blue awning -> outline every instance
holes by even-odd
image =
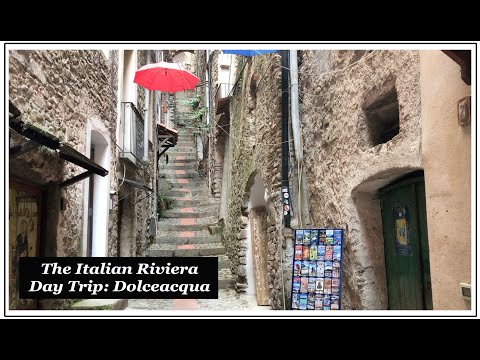
[[[253,56],[268,53],[277,52],[277,50],[222,50],[224,54],[232,54],[246,56]]]

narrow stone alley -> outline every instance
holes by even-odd
[[[186,310],[204,309],[209,310],[236,310],[257,308],[255,297],[236,293],[227,255],[219,234],[208,228],[217,224],[217,215],[219,203],[213,199],[208,190],[205,177],[200,175],[196,168],[197,161],[195,137],[193,130],[184,127],[180,128],[177,146],[169,152],[168,163],[163,158],[165,181],[170,190],[165,194],[174,200],[172,209],[165,211],[157,225],[157,236],[154,243],[148,250],[148,257],[185,257],[208,256],[218,257],[218,268],[219,300],[206,300],[184,299],[167,300],[163,299],[138,300],[130,300],[128,309],[152,309],[165,310],[169,309]]]
[[[380,311],[379,316],[398,316],[389,310],[401,310],[405,316],[435,316],[438,310],[476,315],[473,270],[477,267],[472,251],[472,172],[472,141],[476,144],[474,118],[476,80],[471,72],[476,46],[469,42],[408,45],[360,42],[352,48],[336,44],[264,42],[260,43],[188,43],[99,43],[94,46],[50,44],[30,47],[27,43],[4,45],[9,112],[8,141],[8,221],[5,246],[5,315],[15,317],[21,311],[54,310],[61,316],[167,316],[229,316],[229,310],[242,317],[261,311],[261,317],[288,316],[359,316],[360,310]],[[185,299],[218,295],[217,299]]]

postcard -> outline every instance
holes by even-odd
[[[322,310],[323,302],[323,295],[321,294],[316,294],[315,297],[315,309],[318,310]]]
[[[314,277],[309,277],[308,280],[308,288],[307,288],[309,293],[314,293],[316,288],[316,278]]]
[[[310,246],[310,260],[317,260],[317,245],[316,243],[312,243]]]
[[[326,250],[325,246],[321,245],[318,245],[317,250],[317,260],[324,261],[325,259],[325,254]]]
[[[309,269],[308,276],[314,277],[317,276],[316,269],[316,263],[315,261],[311,261],[309,264]]]
[[[307,296],[307,310],[315,310],[315,294],[313,293],[309,293]]]
[[[342,234],[340,230],[334,230],[334,245],[341,245],[342,243]]]
[[[311,237],[311,230],[304,230],[303,243],[305,245],[310,245]]]
[[[300,290],[300,286],[301,278],[299,277],[294,277],[293,280],[293,291],[295,292],[299,292]]]
[[[340,291],[340,279],[337,279],[333,278],[332,281],[332,294],[339,295]]]
[[[306,310],[307,308],[307,294],[299,294],[299,309],[302,310]]]
[[[303,293],[307,293],[308,291],[308,278],[306,277],[302,277],[301,280],[300,292]]]
[[[335,278],[340,278],[340,263],[338,262],[333,262],[333,266],[332,277]]]
[[[309,263],[309,261],[302,261],[301,276],[308,276],[309,272],[310,261]]]
[[[309,260],[310,258],[310,247],[308,246],[303,246],[303,254],[302,256],[303,260]]]
[[[294,276],[299,276],[301,275],[302,263],[301,261],[294,261],[293,277]]]
[[[333,246],[333,261],[340,262],[341,260],[341,246],[337,245],[338,246]]]
[[[324,295],[323,300],[323,305],[326,306],[330,306],[331,304],[331,296],[329,295]]]
[[[333,246],[326,246],[325,249],[325,261],[332,261],[333,259]]]
[[[331,279],[329,278],[325,278],[324,281],[324,294],[331,294]]]
[[[311,230],[311,244],[316,243],[314,244],[318,244],[318,230]]]
[[[301,295],[297,293],[293,293],[292,296],[292,309],[298,309],[299,307],[299,295]]]
[[[326,264],[322,261],[317,261],[316,263],[317,267],[316,271],[317,275],[315,276],[320,277],[324,277],[324,268],[325,270],[324,264]]]
[[[318,234],[319,238],[318,236],[319,245],[322,244],[320,245],[325,245],[326,234],[326,230],[319,230],[319,236]]]
[[[322,278],[316,278],[315,285],[315,292],[318,293],[323,293],[323,287],[324,279]]]
[[[330,301],[331,310],[339,310],[340,303],[339,302],[339,296],[333,295],[332,294]]]
[[[332,276],[332,271],[333,267],[332,264],[334,264],[330,261],[327,261],[325,262],[324,277],[329,278],[333,277]]]
[[[298,245],[302,245],[303,243],[303,230],[296,230],[295,235],[295,244]]]
[[[295,245],[295,252],[294,259],[297,260],[302,260],[303,250],[303,249],[302,245]]]

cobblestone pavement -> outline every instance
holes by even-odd
[[[237,294],[235,290],[229,289],[219,289],[219,299],[171,299],[130,299],[128,307],[124,310],[209,310],[211,311],[216,310],[238,310],[261,311],[270,310],[270,306],[257,306],[254,295]]]

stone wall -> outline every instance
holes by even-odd
[[[308,192],[311,227],[341,227],[346,229],[343,275],[343,309],[385,309],[387,305],[385,270],[379,201],[376,197],[377,190],[405,173],[422,168],[420,144],[421,138],[419,74],[418,51],[303,51],[299,53],[300,106],[304,145],[304,169]],[[278,53],[240,60],[237,70],[241,78],[230,101],[230,130],[226,158],[232,159],[223,170],[228,172],[227,188],[222,200],[226,205],[224,241],[230,258],[238,290],[245,287],[245,266],[241,260],[246,246],[242,231],[242,215],[246,214],[245,195],[249,190],[248,178],[256,171],[260,174],[267,191],[268,268],[271,306],[276,309],[288,308],[291,279],[291,268],[293,252],[292,230],[283,227],[280,191],[281,185],[281,77]],[[400,133],[386,143],[373,146],[364,109],[367,103],[392,87],[396,90],[399,105]],[[292,175],[297,166],[293,156],[293,143],[290,141],[290,169]],[[292,207],[292,228],[298,223],[293,202]]]
[[[22,113],[22,119],[48,131],[67,143],[83,154],[90,152],[86,147],[87,122],[96,119],[109,131],[111,139],[115,141],[116,121],[116,69],[117,55],[112,51],[110,59],[106,59],[101,51],[9,51],[9,98]],[[58,223],[52,237],[55,244],[47,244],[51,256],[82,256],[83,226],[83,182],[78,182],[62,190],[57,188],[49,190],[51,198],[64,198],[65,209],[48,213],[57,218]],[[61,159],[53,151],[43,148],[20,156],[9,164],[11,175],[27,180],[50,186],[84,172],[84,169]],[[116,190],[116,177],[117,160],[116,149],[112,145],[110,156],[110,185],[112,190]],[[109,225],[109,252],[113,251],[117,237],[115,222],[116,204],[114,203]],[[16,136],[12,136],[12,144],[25,141]],[[53,202],[52,207],[57,208],[57,204]]]
[[[419,51],[377,51],[372,52],[358,51],[304,51],[299,53],[300,69],[301,120],[303,128],[304,150],[304,165],[308,188],[310,213],[314,227],[345,227],[345,236],[342,299],[342,309],[387,309],[387,299],[382,229],[379,201],[375,194],[377,190],[403,174],[422,168],[419,69]],[[400,131],[392,140],[372,147],[364,108],[369,99],[387,90],[391,85],[395,87],[398,98]]]
[[[269,54],[241,61],[238,66],[239,81],[230,102],[230,126],[228,156],[231,160],[229,168],[223,168],[227,173],[229,186],[222,201],[227,201],[227,211],[225,219],[224,242],[230,259],[238,290],[243,290],[246,286],[246,265],[240,260],[245,256],[246,244],[242,230],[242,215],[246,215],[248,197],[254,173],[259,173],[267,191],[267,207],[266,205],[268,238],[267,259],[268,284],[270,291],[270,305],[275,309],[288,308],[288,300],[284,297],[289,291],[288,284],[290,276],[286,262],[292,247],[286,248],[287,238],[291,239],[291,230],[283,229],[282,221],[281,176],[280,170],[281,160],[281,121],[280,58],[278,54]]]

